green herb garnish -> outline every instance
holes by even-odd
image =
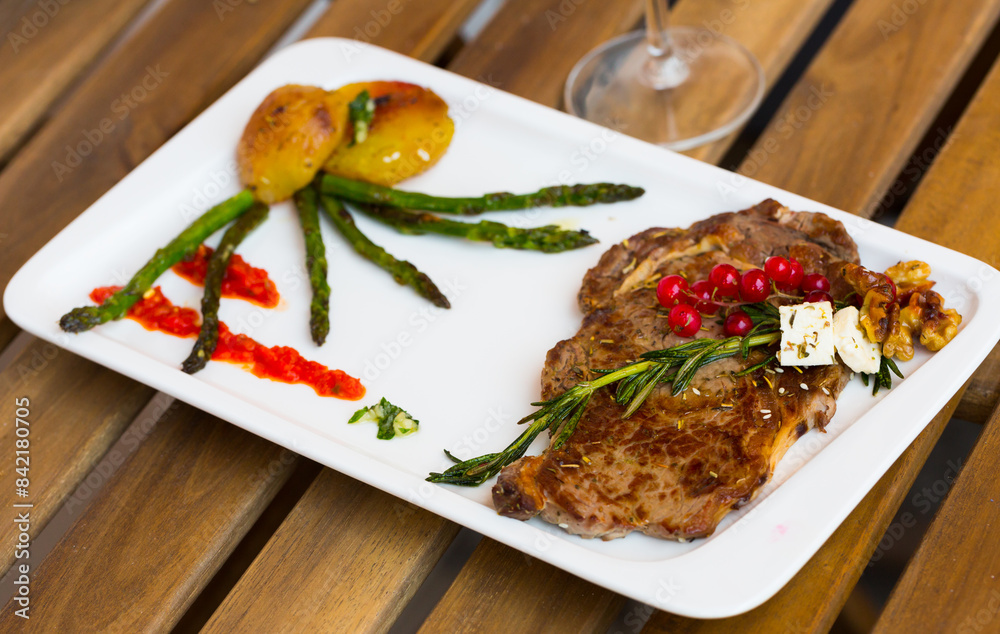
[[[750,333],[745,337],[731,337],[723,340],[704,338],[662,350],[648,352],[640,356],[640,360],[616,370],[604,370],[598,379],[579,383],[554,399],[531,404],[539,409],[520,420],[519,424],[530,423],[529,427],[503,451],[461,461],[445,449],[445,454],[456,464],[442,473],[430,473],[427,481],[467,486],[478,486],[498,473],[503,468],[523,456],[534,439],[544,430],[551,429],[554,437],[552,448],[557,450],[572,435],[593,393],[599,388],[618,383],[615,399],[619,404],[627,406],[624,417],[628,417],[640,407],[658,383],[673,382],[672,392],[676,397],[687,388],[698,369],[712,362],[740,354],[744,359],[748,356],[750,348],[773,344],[781,338],[778,330]],[[678,369],[668,374],[673,367]]]
[[[893,360],[885,356],[881,356],[880,367],[878,372],[874,374],[861,373],[861,380],[866,387],[869,386],[870,379],[874,379],[873,383],[872,396],[876,395],[881,388],[891,389],[892,385],[892,377],[889,371],[902,379],[904,377]]]
[[[363,90],[349,105],[349,118],[353,126],[353,138],[350,145],[353,145],[364,142],[367,138],[371,121],[373,120],[375,111],[375,100],[371,98],[370,94],[367,90]]]
[[[378,404],[360,409],[348,420],[348,425],[360,422],[375,422],[378,426],[377,438],[386,440],[393,439],[396,435],[405,436],[418,431],[419,422],[401,408],[390,403],[384,396]]]

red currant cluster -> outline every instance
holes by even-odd
[[[679,336],[691,337],[701,329],[703,315],[708,316],[714,315],[724,308],[726,314],[723,324],[725,336],[745,336],[753,328],[752,319],[739,307],[744,304],[763,302],[771,296],[773,290],[786,295],[803,293],[805,302],[832,302],[829,279],[820,274],[805,275],[801,264],[794,259],[775,256],[767,259],[763,270],[751,269],[741,273],[731,264],[719,264],[713,267],[707,280],[699,280],[691,284],[681,275],[667,275],[659,281],[656,292],[657,298],[662,306],[669,309],[668,327]]]

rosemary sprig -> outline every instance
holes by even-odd
[[[780,340],[780,332],[771,328],[765,332],[752,333],[744,337],[732,337],[722,340],[707,338],[698,339],[666,349],[648,352],[640,356],[639,360],[616,370],[601,371],[601,376],[591,381],[580,382],[555,399],[531,404],[539,409],[520,420],[519,424],[530,423],[527,429],[503,451],[461,461],[445,450],[445,454],[457,464],[442,473],[430,473],[427,481],[467,486],[477,486],[496,475],[504,467],[522,457],[532,442],[543,430],[550,429],[554,439],[551,447],[558,450],[573,433],[594,391],[618,382],[615,401],[626,406],[625,419],[636,411],[659,383],[672,382],[672,393],[677,396],[687,388],[698,369],[712,362],[739,354],[745,358],[753,347],[770,345]],[[668,370],[680,366],[675,372],[668,374]]]
[[[780,313],[778,307],[766,301],[741,305],[740,309],[746,312],[755,326],[759,326],[764,325],[768,326],[779,327],[780,323]]]
[[[861,380],[866,387],[869,386],[870,379],[874,379],[873,384],[872,395],[875,396],[881,388],[891,389],[892,385],[892,378],[890,371],[901,379],[905,378],[893,360],[885,356],[881,356],[880,367],[878,372],[874,374],[861,373]]]

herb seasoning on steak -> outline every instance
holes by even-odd
[[[761,370],[736,378],[733,373],[762,361],[768,353],[755,349],[745,361],[737,356],[701,367],[687,391],[672,397],[670,383],[657,386],[642,407],[627,419],[608,388],[596,391],[572,436],[557,450],[549,448],[540,456],[523,457],[502,470],[492,493],[499,514],[523,520],[536,516],[584,537],[618,538],[636,530],[660,538],[683,540],[710,535],[727,512],[750,501],[772,474],[775,465],[792,443],[812,428],[822,429],[834,414],[836,398],[848,379],[849,371],[840,364],[797,369]],[[542,375],[542,400],[552,399],[581,381],[596,378],[595,369],[615,369],[635,360],[640,354],[690,341],[671,334],[655,295],[656,282],[665,275],[680,274],[691,280],[706,279],[714,264],[729,263],[741,270],[761,267],[768,256],[779,255],[797,259],[807,273],[822,273],[832,281],[834,297],[844,297],[849,291],[838,272],[844,262],[859,262],[856,246],[841,223],[819,213],[794,213],[770,199],[747,210],[713,216],[685,230],[654,228],[642,232],[611,248],[584,277],[578,303],[585,314],[580,332],[550,349]],[[699,336],[723,339],[722,326],[710,317]]]

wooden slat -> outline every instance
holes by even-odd
[[[465,46],[450,65],[449,69],[498,88],[555,108],[562,102],[563,84],[573,65],[597,44],[636,27],[642,15],[643,3],[636,0],[621,2],[577,3],[552,0],[507,0],[503,8],[476,39]]]
[[[563,83],[573,65],[593,47],[636,26],[642,14],[643,4],[634,0],[618,3],[562,3],[555,0],[509,0],[482,33],[456,56],[448,69],[512,93],[557,108],[562,102]],[[484,538],[460,573],[464,586],[453,584],[428,619],[425,631],[448,631],[457,615],[468,616],[464,627],[487,632],[491,627],[503,629],[516,618],[516,627],[507,631],[539,631],[544,627],[559,627],[547,620],[545,612],[534,608],[544,603],[547,592],[540,595],[523,572],[525,566],[532,565],[531,578],[538,574],[548,580],[547,588],[554,593],[560,588],[574,588],[575,594],[564,595],[566,608],[587,613],[587,618],[573,623],[590,626],[585,631],[596,631],[602,623],[606,626],[624,603],[623,598],[544,563],[529,559],[512,549]],[[480,589],[487,580],[507,590],[502,593],[490,593],[491,612],[479,611],[485,601],[462,591],[467,584]],[[594,613],[579,606],[580,598],[598,610]],[[503,565],[489,565],[497,556]]]
[[[474,42],[469,43],[449,69],[490,83],[504,90],[555,107],[562,106],[563,84],[573,65],[593,47],[616,35],[637,27],[644,6],[642,2],[605,3],[600,7],[579,7],[560,2],[534,2],[511,0],[501,13]],[[774,0],[764,5],[753,3],[737,3],[730,0],[679,2],[671,19],[677,24],[699,26],[737,39],[757,57],[763,67],[769,87],[778,78],[833,0]],[[719,160],[734,138],[730,138],[687,152],[691,156],[711,162]]]
[[[785,70],[831,4],[832,0],[804,2],[800,0],[771,0],[766,3],[748,3],[717,0],[713,2],[680,2],[671,17],[677,25],[689,24],[706,28],[733,38],[746,47],[759,61],[764,71],[767,88],[770,89]],[[689,156],[711,163],[719,162],[738,134],[738,130],[724,139],[683,152]]]
[[[0,480],[13,490],[15,479],[23,476],[14,474],[15,462],[13,456],[17,435],[14,417],[16,400],[27,398],[29,402],[29,497],[19,501],[33,504],[29,534],[33,538],[37,535],[153,395],[152,389],[111,372],[94,372],[93,364],[53,345],[35,339],[0,375],[0,402],[4,416],[0,424],[0,446],[9,447],[12,459],[0,462]],[[0,569],[6,570],[14,560],[17,529],[11,523],[0,523]]]
[[[924,4],[905,27],[885,41],[873,27],[882,12],[891,16],[891,1],[858,0],[790,97],[780,115],[795,114],[799,105],[807,107],[814,88],[832,88],[834,93],[802,123],[810,125],[785,136],[788,119],[775,119],[741,169],[783,187],[855,210],[864,205],[845,204],[843,200],[874,200],[884,191],[913,147],[996,18],[997,8],[967,1],[942,7]],[[794,614],[795,622],[831,625],[867,560],[951,414],[946,409],[904,455],[810,564],[782,593],[793,601],[774,600],[740,620],[706,623],[674,619],[666,614],[655,616],[650,629],[709,628],[725,622],[730,630],[768,631]],[[881,61],[878,74],[861,68],[873,57]],[[869,150],[857,156],[837,155],[845,147]],[[878,45],[872,55],[851,53]],[[858,128],[874,119],[874,129]],[[822,178],[805,178],[803,175],[822,174]],[[877,148],[868,146],[874,136]],[[885,86],[894,87],[887,97]],[[937,57],[924,57],[931,50]],[[924,94],[933,85],[934,94]]]
[[[458,526],[327,468],[318,477],[204,628],[204,632],[260,631],[379,632],[387,630],[458,532]]]
[[[739,172],[860,215],[870,216],[918,143],[997,20],[1000,2],[975,0],[918,3],[917,8],[901,18],[894,15],[902,10],[897,0],[856,0],[754,147]]]
[[[623,603],[621,597],[549,565],[519,553],[490,539],[483,539],[446,594],[419,631],[430,634],[440,632],[605,632]]]
[[[511,1],[489,27],[457,57],[450,69],[478,79],[493,81],[501,88],[554,107],[561,103],[562,85],[572,65],[585,53],[603,41],[635,26],[634,17],[641,14],[642,3],[634,3],[631,9],[616,4],[580,5],[562,21],[552,17],[566,11],[564,3]],[[457,614],[476,614],[468,627],[489,627],[495,615],[518,614],[518,628],[528,630],[565,626],[567,631],[600,631],[624,604],[624,598],[489,540],[484,540],[428,621],[428,631],[445,631],[453,626]],[[678,24],[702,25],[741,40],[758,56],[770,79],[780,74],[831,2],[824,0],[816,2],[789,1],[743,5],[721,0],[709,2],[680,2],[674,16]],[[575,589],[560,596],[561,605],[580,617],[576,620],[567,618],[548,619],[547,594],[539,597],[533,581],[537,578],[549,579],[547,586]],[[500,585],[507,589],[486,609],[467,588],[480,588]],[[718,160],[732,140],[726,139],[701,149],[695,155],[705,160]],[[497,558],[511,562],[504,566],[493,565]],[[534,58],[547,60],[544,64],[529,62]],[[524,610],[525,605],[536,606],[538,610]]]
[[[214,8],[198,0],[169,0],[152,19],[111,55],[67,101],[65,106],[0,175],[0,236],[18,238],[1,244],[0,259],[6,275],[36,247],[20,248],[20,239],[37,246],[87,206],[209,100],[244,75],[249,64],[260,57],[283,32],[308,0],[295,0],[273,10],[261,5],[242,5],[220,22]],[[94,364],[36,341],[2,374],[3,388],[17,396],[28,395],[37,406],[34,412],[48,439],[39,448],[37,471],[33,470],[31,497],[38,504],[34,535],[93,467],[153,393],[149,389]],[[150,91],[143,101],[61,185],[57,185],[49,163],[83,127],[99,123],[119,95],[141,82],[146,67],[159,64],[169,75],[161,89]],[[7,540],[1,548],[2,563],[9,563],[13,542]],[[5,442],[12,443],[13,429],[4,427]],[[217,53],[232,49],[234,57]],[[9,535],[7,525],[0,535]]]
[[[0,23],[3,27],[4,42],[0,50],[0,84],[5,90],[5,98],[0,101],[0,163],[10,153],[45,115],[53,102],[95,58],[149,0],[89,0],[85,2],[40,2],[33,0],[9,4],[0,11]]]
[[[324,470],[216,611],[206,627],[209,631],[284,630],[294,623],[296,628],[317,631],[384,631],[391,624],[458,532],[457,525],[329,470]],[[432,62],[454,36],[466,15],[477,5],[476,0],[437,0],[404,6],[398,14],[371,16],[371,4],[363,0],[338,0],[313,27],[308,36],[357,37],[356,28],[370,27],[371,43]]]
[[[996,212],[996,200],[1000,178],[1000,65],[995,65],[911,200],[911,208],[919,209],[921,213],[909,213],[900,218],[896,228],[980,259],[994,267],[1000,267],[1000,219]],[[967,420],[984,423],[1000,398],[1000,348],[996,348],[975,374],[956,415]],[[974,279],[967,282],[973,289],[978,282]]]
[[[985,422],[989,416],[990,408],[1000,402],[1000,345],[998,345],[990,353],[986,360],[982,363],[973,376],[968,389],[956,412],[956,416],[965,420],[980,423]]]
[[[312,27],[307,37],[340,37],[354,39],[360,47],[370,44],[396,51],[424,61],[434,62],[456,36],[458,30],[472,11],[479,4],[478,0],[456,0],[452,2],[441,0],[399,0],[395,3],[388,2],[383,5],[376,3],[353,0],[337,0]]]
[[[890,597],[874,630],[878,634],[925,631],[952,632],[1000,631],[1000,542],[996,537],[1000,519],[1000,480],[996,476],[1000,468],[1000,408],[993,414],[947,497]]]
[[[790,623],[796,631],[824,630],[830,627],[887,526],[961,398],[961,391],[915,441],[824,546],[781,592],[762,606],[742,616],[715,622],[700,622],[658,613],[651,621],[648,631],[771,631],[775,623]],[[782,151],[770,156],[772,173],[785,175],[806,188],[801,194],[821,198],[827,194],[852,199],[871,189],[872,179],[880,180],[884,169],[892,175],[896,160],[889,155],[874,162],[875,156],[855,166],[856,175],[845,174],[846,166],[837,167],[831,174],[829,183],[800,179],[800,164],[812,168],[812,163],[793,153],[787,155]],[[896,225],[903,231],[913,231],[915,227],[927,226],[925,237],[938,241],[939,235],[933,222],[927,220],[935,206],[952,200],[970,185],[944,177],[938,190],[912,199]],[[841,121],[818,121],[809,125],[830,125],[827,134],[836,139],[836,129],[846,121],[865,120],[869,108],[879,109],[855,90],[850,93],[854,106],[849,113],[839,104]],[[843,67],[844,78],[827,76],[827,81],[839,86],[845,81],[855,81],[849,65],[825,61],[826,48],[817,59],[815,65],[824,68]],[[896,76],[909,72],[910,62],[879,67],[879,80],[894,85],[900,81]],[[988,222],[992,207],[982,204],[962,216],[965,223]],[[984,247],[990,238],[1000,247],[1000,233],[968,232],[967,240],[983,240]],[[827,164],[831,143],[817,145],[817,164]],[[926,30],[929,37],[942,38],[943,21]],[[872,11],[863,2],[851,8],[871,17]],[[956,241],[948,244],[954,248],[961,248],[957,238],[961,231],[955,222]],[[833,38],[850,39],[841,26]],[[844,50],[844,43],[829,49],[835,52]],[[890,144],[894,141],[883,134],[882,141]],[[812,136],[822,135],[819,129],[809,131]],[[900,133],[910,134],[904,127],[896,126]],[[932,179],[937,163],[927,178]],[[910,56],[900,56],[898,60],[909,60]],[[914,42],[913,47],[929,46]],[[909,109],[901,103],[900,110]],[[875,91],[873,99],[880,99]]]
[[[0,173],[0,236],[5,236],[0,249],[0,287],[5,287],[13,274],[42,245],[251,68],[303,10],[310,0],[266,1],[254,3],[207,3],[201,0],[168,0],[154,16],[108,58],[63,102],[58,112]],[[94,148],[76,164],[66,146],[87,148],[87,142]],[[0,322],[6,321],[6,315],[0,312]],[[65,164],[68,172],[54,164]]]
[[[894,515],[948,422],[961,395],[956,395],[945,409],[938,414],[822,547],[781,591],[758,608],[733,618],[714,620],[696,620],[656,611],[642,634],[718,633],[739,632],[749,634],[769,634],[776,631],[789,632],[824,632],[829,631]]]
[[[165,631],[174,624],[291,473],[299,456],[190,407],[180,406],[161,420],[135,454],[118,470],[40,566],[34,570],[31,585],[32,616],[40,620],[47,631],[77,631],[81,626],[91,631]],[[14,631],[27,623],[14,613],[20,606],[12,600],[0,613],[0,631]]]

